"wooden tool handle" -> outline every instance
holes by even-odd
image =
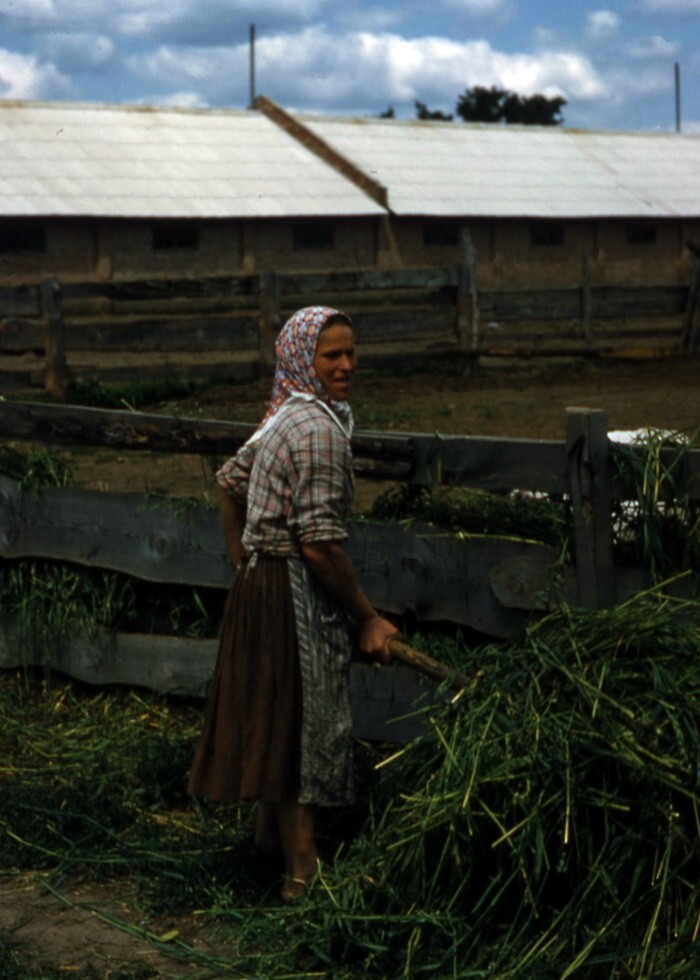
[[[451,679],[453,686],[461,689],[470,685],[471,679],[437,660],[417,650],[399,639],[393,638],[388,640],[388,649],[394,659],[420,672],[439,680]]]

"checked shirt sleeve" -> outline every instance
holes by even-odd
[[[235,456],[226,461],[216,473],[216,479],[219,486],[228,494],[241,502],[246,502],[250,475],[255,456],[255,448],[244,444]]]
[[[288,525],[293,536],[299,543],[346,540],[348,536],[346,524],[352,497],[352,474],[349,443],[334,424],[303,432],[290,448],[291,494]]]

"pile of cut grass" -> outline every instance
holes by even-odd
[[[340,842],[323,833],[329,863],[308,896],[296,906],[280,907],[270,880],[260,883],[247,859],[248,812],[187,802],[182,790],[200,714],[132,693],[79,695],[70,687],[49,685],[43,697],[18,681],[1,685],[0,723],[9,736],[0,806],[0,859],[4,866],[101,877],[126,874],[133,883],[136,904],[172,912],[194,907],[231,951],[222,975],[440,976],[505,978],[658,976],[695,980],[700,969],[700,606],[651,592],[614,609],[595,613],[561,609],[526,631],[520,641],[469,651],[457,640],[434,635],[414,638],[424,650],[479,675],[472,689],[451,703],[439,696],[427,710],[428,732],[410,745],[386,755],[364,777],[355,829]]]

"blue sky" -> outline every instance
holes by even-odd
[[[566,126],[593,129],[667,130],[675,128],[674,61],[681,65],[683,131],[700,134],[700,0],[602,0],[408,0],[388,3],[375,0],[25,0],[0,0],[0,99],[69,100],[244,108],[249,98],[248,26],[256,23],[256,88],[289,109],[348,115],[376,115],[391,105],[399,117],[413,117],[416,99],[443,111],[452,111],[458,95],[472,85],[496,86],[524,94],[562,95],[568,101],[563,111]]]

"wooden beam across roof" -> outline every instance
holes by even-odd
[[[388,190],[355,165],[276,103],[264,95],[259,95],[253,103],[252,108],[259,111],[329,165],[353,183],[381,206],[388,209]]]

